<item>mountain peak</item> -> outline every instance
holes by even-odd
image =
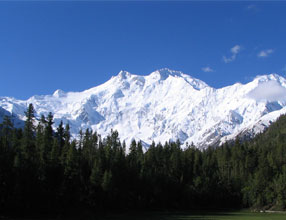
[[[164,80],[168,78],[170,76],[178,77],[182,77],[182,75],[184,75],[182,72],[173,70],[167,68],[163,68],[158,70],[157,70],[151,73],[150,76],[152,76],[159,79],[160,80]]]
[[[170,76],[177,78],[180,78],[184,80],[195,89],[198,90],[205,89],[203,88],[209,87],[206,83],[198,79],[191,76],[180,71],[173,70],[166,68],[162,68],[164,69],[160,69],[153,72],[148,76],[150,76],[155,79],[158,80],[165,80]]]
[[[279,75],[275,73],[270,73],[272,74],[259,75],[255,77],[254,81],[262,82],[271,81],[281,81],[281,79],[285,79]]]
[[[132,74],[124,70],[121,70],[118,74],[117,76],[122,79],[126,79],[132,75]]]
[[[63,97],[67,96],[66,95],[66,94],[63,90],[59,89],[57,90],[53,93],[53,96],[58,98]]]

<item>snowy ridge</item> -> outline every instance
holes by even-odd
[[[265,75],[256,77],[253,81],[246,84],[237,83],[231,86],[218,89],[212,88],[202,81],[181,72],[167,69],[160,69],[146,76],[133,75],[123,70],[104,84],[81,92],[65,92],[61,90],[54,91],[54,95],[34,96],[25,101],[7,97],[0,97],[0,108],[16,116],[20,119],[24,119],[24,113],[29,103],[33,103],[38,117],[42,114],[46,115],[51,111],[54,115],[56,127],[62,121],[70,124],[72,133],[75,138],[80,129],[90,128],[103,136],[109,134],[111,129],[118,130],[121,140],[125,140],[129,144],[133,138],[137,140],[142,140],[146,145],[151,144],[153,140],[157,142],[174,141],[178,139],[183,143],[193,143],[198,147],[202,148],[212,144],[217,144],[234,138],[238,135],[247,132],[250,136],[260,132],[282,114],[286,113],[286,79],[276,74]]]

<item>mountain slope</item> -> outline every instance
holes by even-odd
[[[167,69],[162,69],[145,76],[133,75],[123,70],[117,75],[102,85],[80,92],[70,92],[66,93],[60,90],[55,91],[53,95],[39,96],[34,96],[24,101],[6,97],[0,98],[0,107],[21,119],[24,119],[24,113],[29,103],[33,103],[38,116],[42,114],[46,115],[50,112],[54,113],[55,127],[61,120],[71,125],[72,134],[76,136],[80,128],[84,129],[90,128],[105,136],[111,129],[118,130],[121,139],[129,143],[133,138],[142,140],[145,144],[149,144],[153,141],[162,142],[178,139],[182,142],[194,143],[198,147],[203,147],[233,138],[237,135],[244,133],[251,136],[261,131],[282,114],[286,112],[286,79],[275,74],[259,76],[245,85],[237,83],[231,86],[218,89],[212,88],[202,81],[180,72]]]

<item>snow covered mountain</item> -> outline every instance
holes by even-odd
[[[237,83],[231,86],[218,89],[212,88],[202,81],[180,72],[167,69],[162,69],[145,76],[134,75],[125,71],[121,72],[102,85],[80,92],[65,92],[61,90],[54,91],[54,95],[34,96],[26,100],[17,100],[13,98],[5,97],[0,97],[0,118],[9,113],[12,114],[19,126],[24,118],[24,112],[30,102],[34,105],[38,118],[42,114],[46,115],[51,111],[54,115],[56,127],[62,121],[70,124],[72,133],[75,137],[81,129],[91,128],[104,136],[110,133],[111,129],[118,130],[121,140],[130,143],[132,139],[141,140],[147,145],[153,141],[162,142],[179,139],[183,143],[194,143],[197,147],[204,148],[211,144],[217,144],[234,138],[238,135],[245,135],[252,136],[261,131],[282,114],[286,112],[286,79],[276,74],[258,76],[253,81],[246,84]]]

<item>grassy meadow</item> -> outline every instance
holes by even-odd
[[[155,213],[133,214],[125,215],[127,214],[117,215],[111,215],[100,218],[97,219],[100,220],[154,220],[286,220],[286,213],[257,213],[246,211],[238,211],[236,212],[209,212],[201,213],[197,212],[193,213]]]

